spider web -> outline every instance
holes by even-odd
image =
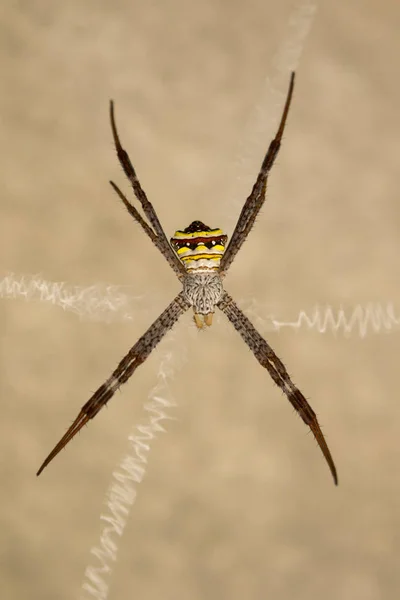
[[[297,70],[305,43],[311,29],[317,9],[318,1],[304,0],[297,3],[289,16],[285,32],[282,37],[283,42],[272,59],[259,96],[244,130],[243,141],[238,150],[233,170],[234,176],[227,179],[232,183],[226,187],[226,200],[220,204],[224,209],[223,216],[233,230],[244,200],[254,184],[254,173],[255,165],[265,153],[265,140],[272,139],[281,115],[287,92],[290,72]]]
[[[81,319],[113,323],[111,322],[141,320],[154,303],[155,294],[133,295],[134,286],[104,284],[98,283],[87,287],[59,282],[49,281],[38,275],[17,275],[11,272],[0,281],[0,298],[47,303],[72,313]],[[276,332],[286,328],[297,330],[303,328],[323,334],[343,335],[347,337],[354,333],[363,339],[369,334],[379,334],[397,331],[400,326],[400,316],[393,301],[359,303],[351,307],[324,305],[316,305],[308,309],[301,309],[294,319],[284,319],[271,313],[271,307],[257,300],[242,298],[238,302],[257,328],[265,332],[270,331]],[[161,305],[165,306],[166,300],[159,299]],[[216,313],[217,321],[220,313]]]

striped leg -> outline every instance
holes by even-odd
[[[174,271],[179,279],[183,279],[184,269],[179,261],[180,266],[177,269],[176,256],[173,261],[171,253],[166,254],[164,250],[164,245],[160,238],[155,234],[153,230],[143,218],[135,207],[130,202],[114,182],[110,180],[110,183],[114,190],[116,192],[128,211],[131,215],[141,226],[144,231],[161,253],[166,259],[170,266]]]
[[[267,369],[272,379],[282,390],[292,405],[299,414],[302,419],[310,428],[330,468],[336,486],[338,482],[336,468],[329,449],[321,430],[315,413],[303,395],[293,383],[284,365],[269,345],[260,335],[249,320],[239,308],[230,296],[225,292],[223,299],[219,302],[218,306],[221,310],[225,314],[251,350],[256,358],[263,367]]]
[[[116,192],[124,203],[129,212],[133,217],[142,227],[146,233],[152,240],[164,256],[180,280],[185,274],[185,268],[172,249],[170,245],[163,229],[153,206],[149,201],[138,179],[134,168],[127,153],[122,147],[117,130],[114,115],[114,106],[113,101],[110,101],[110,118],[113,136],[118,158],[121,165],[125,173],[131,184],[136,197],[140,203],[145,214],[151,226],[145,226],[144,221],[140,216],[138,212],[117,187],[113,182],[110,182]]]
[[[184,312],[188,309],[189,305],[181,292],[157,319],[131,349],[123,359],[107,381],[103,383],[82,408],[78,416],[66,433],[44,461],[36,475],[39,475],[43,470],[79,431],[86,424],[104,407],[123,383],[127,382],[135,371],[148,357],[164,336],[173,326]]]
[[[246,200],[227,248],[221,260],[220,267],[220,273],[223,278],[251,230],[262,206],[265,201],[266,190],[269,173],[273,165],[280,148],[282,138],[293,94],[295,75],[296,74],[292,73],[285,105],[278,130],[267,151],[255,184],[250,195]]]

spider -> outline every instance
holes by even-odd
[[[327,462],[336,485],[338,481],[336,468],[329,449],[321,430],[315,413],[300,390],[293,383],[284,365],[223,287],[223,280],[234,259],[248,236],[265,201],[268,176],[279,150],[293,94],[295,75],[294,71],[291,76],[285,104],[277,132],[269,147],[252,190],[243,207],[229,243],[220,229],[212,229],[200,221],[194,221],[185,229],[176,231],[169,242],[154,209],[141,186],[127,152],[122,147],[115,123],[113,100],[110,104],[110,118],[113,137],[119,161],[129,181],[147,219],[141,216],[137,209],[124,195],[114,182],[109,182],[130,214],[162,254],[182,284],[183,289],[128,352],[111,375],[97,390],[82,408],[76,419],[42,464],[37,475],[44,469],[89,420],[93,419],[150,354],[164,336],[187,310],[192,306],[196,325],[200,330],[211,326],[215,307],[222,311],[251,350],[262,367],[266,368],[274,382],[279,386],[301,418],[310,428]]]

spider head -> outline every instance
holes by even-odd
[[[200,221],[194,221],[183,231],[177,230],[170,241],[173,248],[179,258],[183,263],[187,271],[218,271],[221,258],[225,250],[227,240],[227,236],[223,234],[221,229],[212,229]]]

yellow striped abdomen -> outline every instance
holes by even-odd
[[[221,258],[224,253],[227,239],[221,229],[211,229],[203,223],[199,221],[193,221],[187,228],[182,231],[178,230],[170,240],[172,246],[177,255],[184,265],[187,271],[218,271]]]

